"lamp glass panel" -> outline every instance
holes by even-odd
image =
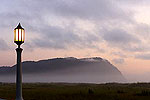
[[[16,29],[16,40],[14,41],[18,41],[18,29]]]
[[[26,40],[25,39],[25,34],[23,33],[25,33],[23,29],[22,30],[22,41]]]
[[[21,33],[22,33],[20,28],[19,31],[19,41],[21,41]]]

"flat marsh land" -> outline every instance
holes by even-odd
[[[24,83],[23,86],[23,96],[24,100],[150,100],[150,83],[141,83],[123,84],[116,83],[98,84],[82,84],[64,83]],[[15,84],[13,83],[0,83],[0,98],[8,100],[15,100]]]

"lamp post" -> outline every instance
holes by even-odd
[[[14,41],[18,46],[18,48],[16,48],[17,56],[17,61],[16,76],[16,100],[23,100],[22,95],[22,67],[21,58],[21,54],[23,49],[21,48],[20,47],[21,44],[24,43],[25,37],[25,31],[23,27],[22,29],[20,22],[18,25],[14,30]]]

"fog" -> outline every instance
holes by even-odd
[[[97,77],[100,76],[96,74],[92,75],[94,74],[91,75],[87,73],[87,76],[86,74],[84,75],[80,74],[74,75],[69,75],[69,73],[66,75],[57,75],[53,73],[54,74],[46,73],[40,73],[36,74],[23,74],[23,81],[24,83],[41,82],[47,83],[48,81],[48,83],[55,82],[59,82],[76,83],[105,83],[114,82],[129,83],[146,82],[150,82],[150,77],[149,79],[150,73],[136,74],[123,74],[124,78],[125,76],[125,81],[121,80],[120,81],[120,77],[119,75],[117,80],[116,77],[118,76],[110,76],[112,77],[105,75],[101,75],[101,77]],[[0,82],[5,82],[14,83],[16,80],[16,76],[14,75],[0,75]],[[110,80],[106,80],[108,79],[108,76]],[[114,77],[115,79],[117,81],[114,81]]]
[[[86,58],[82,59],[72,58],[56,58],[47,60],[43,60],[35,62],[33,61],[29,61],[23,62],[23,69],[22,67],[23,73],[23,82],[58,82],[77,83],[99,83],[118,82],[127,82],[127,81],[120,71],[108,61],[104,59],[96,57],[94,58]],[[12,66],[14,67],[6,67],[0,68],[0,82],[15,82],[16,65]]]
[[[95,75],[90,75],[92,76],[86,75],[74,75],[76,76],[70,75],[59,75],[59,76],[47,74],[24,74],[23,77],[23,82],[26,83],[38,82],[43,83],[41,82],[45,83],[58,82],[73,83],[102,83],[117,82],[126,82],[122,80],[121,81],[119,75],[117,80],[116,77],[118,76],[111,76],[113,77],[108,76],[98,77]],[[3,82],[14,83],[16,80],[15,75],[9,75],[7,76],[0,76],[0,81]],[[108,77],[110,78],[108,81]]]

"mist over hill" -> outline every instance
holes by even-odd
[[[66,58],[57,58],[45,60],[41,60],[36,62],[34,61],[26,61],[22,63],[23,69],[23,81],[26,82],[62,82],[89,83],[93,83],[112,82],[125,82],[125,79],[119,70],[108,61],[99,57],[87,58],[78,59],[73,57],[68,57]],[[16,65],[15,65],[11,67],[0,67],[0,81],[3,82],[15,82]]]

